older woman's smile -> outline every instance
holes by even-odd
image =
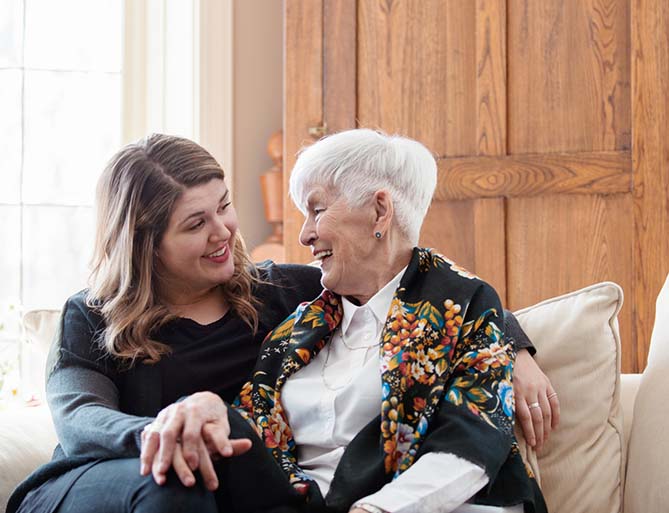
[[[315,259],[322,261],[333,254],[331,250],[330,250],[314,250],[313,253]]]

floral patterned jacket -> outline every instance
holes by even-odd
[[[326,502],[330,511],[345,511],[357,499],[374,492],[406,470],[424,453],[434,451],[456,454],[484,468],[489,478],[489,485],[475,496],[474,502],[491,505],[525,504],[525,511],[546,511],[537,485],[522,463],[513,432],[514,408],[512,385],[513,347],[503,341],[503,310],[496,292],[487,284],[429,249],[415,248],[409,265],[393,298],[384,327],[380,346],[382,386],[381,414],[361,431],[348,446],[337,468]],[[341,297],[326,289],[316,300],[301,305],[266,338],[251,380],[243,388],[234,406],[254,427],[293,485],[306,493],[312,480],[300,468],[296,456],[296,446],[281,403],[281,389],[289,377],[312,360],[329,341],[342,318]]]

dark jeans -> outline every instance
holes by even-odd
[[[84,473],[71,488],[56,511],[60,513],[74,512],[81,513],[153,513],[160,512],[164,513],[191,512],[214,513],[218,511],[213,493],[207,491],[201,482],[190,488],[184,487],[173,472],[169,473],[165,484],[161,486],[157,485],[151,476],[139,476],[139,460],[134,458],[103,461],[98,463]]]

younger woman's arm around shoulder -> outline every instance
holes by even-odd
[[[112,363],[99,348],[96,338],[103,326],[101,319],[86,304],[85,293],[81,292],[68,300],[63,310],[59,328],[51,349],[47,366],[47,398],[61,446],[68,456],[86,456],[96,458],[129,457],[139,456],[141,429],[153,419],[125,414],[119,410],[120,398],[119,390],[114,380],[116,372]]]

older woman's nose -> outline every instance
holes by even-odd
[[[303,224],[299,236],[299,240],[301,244],[305,246],[309,246],[313,244],[317,237],[315,229],[315,223],[311,219],[307,218]]]

